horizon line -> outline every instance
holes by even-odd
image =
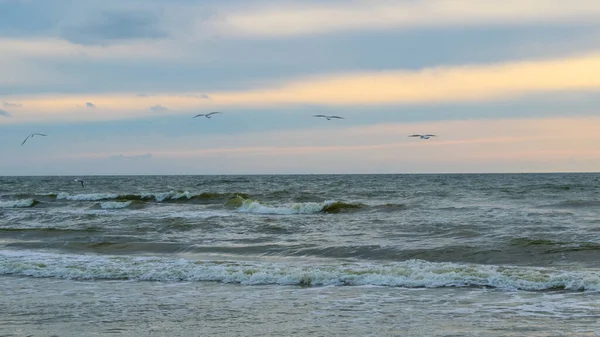
[[[324,176],[328,175],[332,176],[373,175],[507,175],[530,174],[600,174],[600,171],[558,171],[554,172],[532,171],[526,171],[522,172],[442,172],[396,173],[244,173],[234,174],[230,173],[224,174],[78,174],[40,175],[0,175],[0,178],[41,177],[108,177],[129,176],[133,177],[174,176],[204,176],[208,177],[223,176],[302,176],[317,175]]]

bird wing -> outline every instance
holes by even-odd
[[[427,134],[423,136],[432,137],[436,137],[436,135],[431,134]]]
[[[329,116],[329,118],[344,119],[346,119],[344,117],[336,116]]]
[[[322,115],[313,115],[313,117],[326,117],[328,116]]]
[[[25,140],[20,144],[23,145],[24,145],[27,140],[32,136],[30,135],[26,137]]]
[[[84,181],[80,181],[82,188],[84,187]]]
[[[205,114],[199,114],[195,116],[192,118],[202,117],[200,116],[205,116]]]
[[[32,134],[35,135],[44,136],[48,136],[46,134],[36,133]]]
[[[222,113],[220,112],[211,112],[206,115],[207,116],[211,116],[212,115]]]
[[[420,137],[422,136],[418,134],[414,134],[409,136],[407,137]]]

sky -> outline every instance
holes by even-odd
[[[0,175],[229,174],[459,173],[600,172],[600,2],[596,0],[515,0],[493,1],[469,0],[202,0],[0,0]],[[340,115],[346,119],[332,120],[314,118],[313,114]],[[209,119],[192,116],[213,111],[224,112]],[[425,133],[438,135],[427,140],[407,136]],[[26,136],[37,131],[48,135],[34,137],[21,145]]]

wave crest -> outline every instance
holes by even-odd
[[[103,209],[121,209],[126,208],[132,204],[132,201],[120,202],[114,202],[110,201],[112,202],[104,202],[100,203],[100,207]]]
[[[62,199],[72,201],[93,201],[108,200],[115,199],[120,195],[112,193],[103,193],[81,194],[71,195],[65,192],[61,192],[56,195],[56,199],[60,200]]]
[[[297,203],[273,206],[263,205],[258,201],[250,199],[246,200],[243,200],[242,205],[236,211],[245,213],[268,214],[286,215],[299,214],[311,214],[323,212],[326,207],[336,204],[337,202],[333,200],[327,201],[320,203],[315,202]]]
[[[436,263],[419,260],[412,260],[383,264],[367,263],[325,264],[295,264],[230,261],[195,261],[154,257],[137,257],[103,256],[26,252],[16,251],[0,251],[0,275],[10,275],[40,277],[57,277],[71,279],[122,279],[138,281],[161,281],[165,282],[182,281],[190,282],[211,281],[249,285],[283,285],[316,286],[338,285],[355,286],[368,285],[411,288],[468,287],[488,287],[512,290],[543,291],[543,290],[600,291],[600,271],[583,269],[563,270],[554,268],[514,267],[449,263]]]
[[[322,212],[327,213],[338,213],[346,211],[355,210],[362,208],[365,205],[358,204],[346,203],[338,201],[330,204],[325,205],[322,210]]]
[[[54,196],[57,200],[80,201],[91,201],[114,200],[119,202],[134,201],[176,202],[182,200],[184,201],[195,200],[203,201],[202,200],[210,201],[216,199],[225,200],[237,196],[247,199],[249,196],[244,193],[217,193],[205,192],[197,194],[187,191],[171,191],[165,192],[149,193],[145,192],[137,194],[133,193],[126,194],[106,193],[77,194],[73,195],[65,192],[61,192],[57,194],[47,194],[50,196]]]
[[[111,193],[70,194],[66,192],[43,194],[39,198],[48,198],[47,202],[51,205],[54,200],[64,200],[78,202],[102,202],[99,207],[108,209],[117,208],[124,208],[134,204],[137,208],[152,202],[163,203],[219,204],[223,205],[228,208],[236,208],[238,212],[247,213],[288,215],[297,214],[329,213],[333,214],[357,211],[365,209],[375,209],[387,212],[393,212],[405,209],[406,205],[398,204],[369,205],[331,200],[322,201],[323,199],[311,195],[313,201],[292,199],[293,201],[286,202],[276,201],[268,202],[251,199],[248,194],[236,192],[228,193],[205,192],[201,193],[194,193],[187,191],[170,191],[168,192],[157,192],[127,193],[123,194]]]
[[[23,208],[32,207],[39,203],[38,201],[32,198],[28,199],[11,200],[5,201],[0,201],[0,208]]]

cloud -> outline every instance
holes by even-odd
[[[2,55],[2,60],[0,63],[0,86],[5,86],[9,87],[9,92],[14,92],[16,88],[33,84],[37,85],[46,84],[50,84],[54,86],[66,83],[74,84],[78,82],[76,78],[67,76],[56,69],[50,67],[46,67],[42,64],[38,62],[31,62],[27,59],[13,54],[14,50],[10,50],[10,44],[5,46],[4,40],[0,38],[0,55]]]
[[[96,105],[95,104],[91,102],[87,102],[86,105],[87,108],[96,108]]]
[[[0,110],[0,116],[9,117],[11,116],[10,113],[5,110],[1,109]]]
[[[17,103],[3,102],[3,106],[6,107],[22,107],[22,104]]]
[[[183,53],[173,47],[173,42],[160,40],[148,41],[141,40],[128,42],[127,44],[103,45],[82,45],[60,39],[52,38],[34,38],[26,39],[4,38],[0,37],[0,51],[3,56],[7,55],[17,60],[37,58],[53,61],[63,61],[66,59],[73,60],[104,60],[121,61],[134,60],[138,62],[142,59],[147,60],[157,59],[164,60],[176,59],[181,57]]]
[[[418,70],[397,70],[329,75],[288,80],[277,85],[247,90],[212,92],[209,100],[199,100],[193,96],[203,93],[171,94],[157,94],[152,98],[166,104],[149,107],[154,113],[171,109],[185,113],[195,109],[221,107],[271,107],[316,105],[329,106],[423,104],[437,104],[453,102],[497,101],[541,93],[588,91],[600,91],[600,78],[594,70],[600,68],[600,53],[575,57],[555,59],[429,68]],[[49,95],[31,96],[15,96],[14,99],[24,103],[31,112],[29,116],[37,121],[41,118],[55,118],[61,115],[66,118],[122,119],[143,116],[143,111],[147,109],[147,102],[130,93],[109,95],[73,95],[53,96]],[[90,99],[107,111],[100,116],[82,116],[72,107],[83,99]]]
[[[106,11],[99,13],[93,17],[87,17],[78,24],[63,27],[62,32],[62,37],[71,42],[84,45],[100,45],[137,39],[157,39],[166,37],[166,33],[161,30],[158,17],[152,13],[147,12],[127,11]]]
[[[202,94],[193,94],[177,95],[175,96],[187,97],[201,99],[210,99],[210,96],[204,93],[200,93]]]
[[[375,104],[422,103],[472,101],[485,101],[524,96],[533,93],[600,89],[600,78],[591,70],[600,68],[600,53],[585,56],[550,60],[513,62],[493,64],[427,68],[416,71],[399,70],[395,71],[367,72],[325,76],[303,79],[286,83],[276,88],[262,89],[234,93],[216,93],[210,94],[214,101],[223,104],[246,105],[301,104],[307,103],[329,105]]]
[[[168,111],[170,110],[166,107],[161,105],[156,105],[149,108],[152,112],[163,112]]]
[[[505,0],[500,7],[496,2],[475,0],[458,0],[454,1],[440,0],[405,1],[375,0],[359,0],[350,2],[315,2],[311,3],[301,2],[288,2],[284,4],[265,3],[240,9],[234,8],[223,12],[223,16],[207,23],[198,23],[198,30],[216,26],[221,33],[237,36],[262,37],[286,37],[348,31],[440,26],[458,26],[503,24],[507,25],[532,23],[567,22],[579,23],[586,22],[594,23],[600,20],[600,4],[595,0],[572,0],[567,7],[562,0]]]
[[[110,158],[108,159],[119,160],[131,160],[148,159],[152,158],[152,154],[150,153],[145,153],[147,154],[139,155],[125,155],[121,154],[108,157]]]

